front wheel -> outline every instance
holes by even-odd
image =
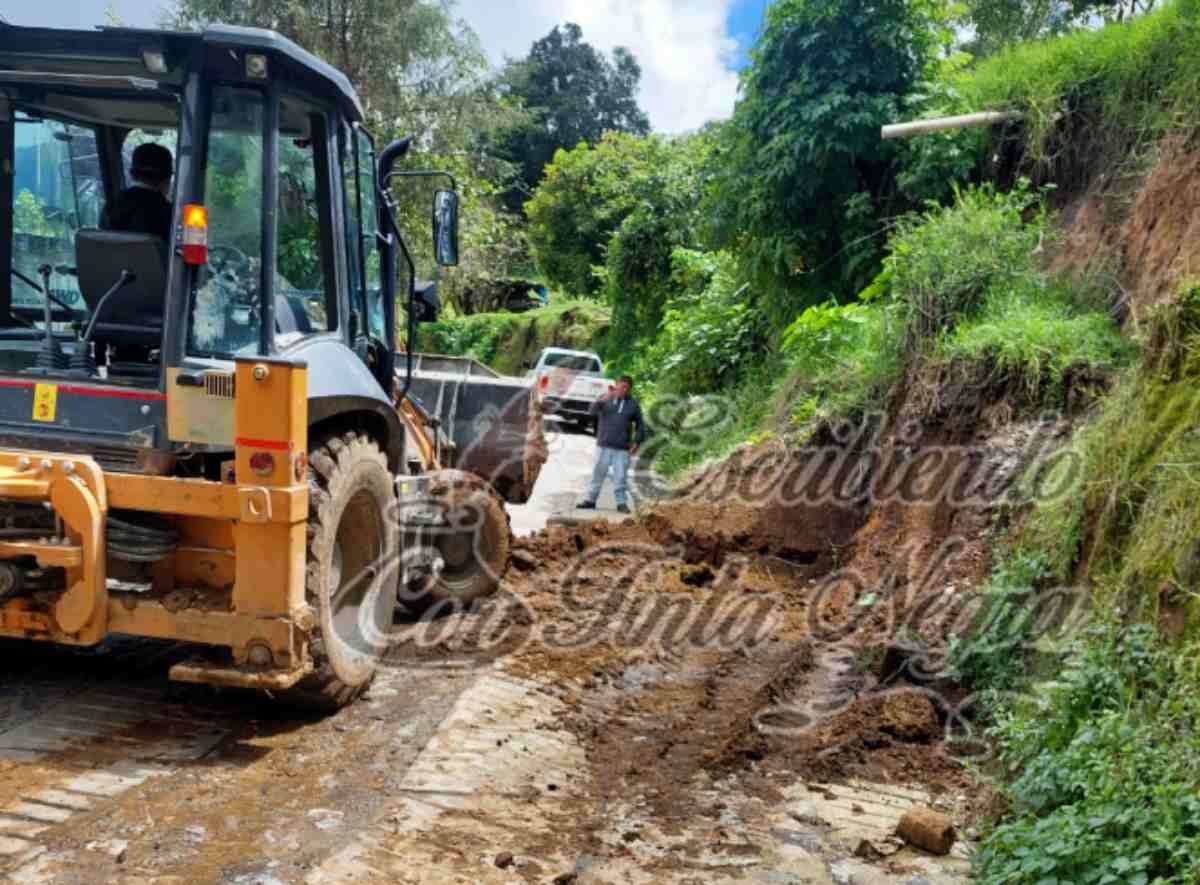
[[[441,509],[445,525],[436,528],[430,542],[442,561],[440,573],[419,582],[418,586],[401,588],[401,601],[409,608],[420,612],[437,605],[464,606],[495,591],[507,569],[510,545],[509,517],[501,500],[488,484],[474,476],[460,471],[446,471],[433,477],[430,499]]]
[[[309,643],[315,671],[283,694],[284,702],[315,710],[330,711],[348,704],[370,684],[384,652],[395,604],[394,570],[397,540],[394,524],[394,488],[386,459],[376,443],[364,435],[351,432],[329,437],[312,447],[309,460],[310,511],[307,530],[306,600],[316,616]]]

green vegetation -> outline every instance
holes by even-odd
[[[484,362],[503,374],[520,375],[535,361],[544,347],[553,346],[595,351],[603,340],[608,328],[609,313],[592,301],[552,301],[549,306],[521,313],[500,312],[475,314],[422,325],[418,329],[417,351],[464,355]]]
[[[1070,0],[1064,4],[1045,0],[967,0],[965,22],[973,26],[975,34],[969,45],[971,52],[987,56],[1001,48],[1022,42],[1052,36],[1059,36],[1084,27],[1093,26],[1096,21],[1117,22],[1148,11],[1155,5],[1155,0]]]
[[[752,53],[732,120],[724,129],[721,155],[712,172],[713,182],[706,206],[715,247],[735,250],[748,276],[757,284],[751,297],[776,321],[788,322],[797,310],[828,297],[830,290],[854,293],[875,275],[882,244],[880,220],[906,207],[896,196],[893,148],[880,142],[878,127],[897,118],[904,96],[912,90],[950,34],[943,32],[938,5],[917,0],[885,0],[876,4],[856,0],[778,0],[768,8],[766,27]]]
[[[671,255],[675,293],[666,305],[659,323],[659,334],[643,355],[644,375],[659,378],[658,390],[672,394],[699,394],[719,392],[738,379],[745,368],[755,362],[762,345],[761,321],[742,296],[746,286],[739,287],[733,258],[726,253],[708,253],[678,248]]]
[[[1079,282],[1053,278],[1041,266],[1041,252],[1053,239],[1052,229],[1035,196],[1021,187],[1005,195],[987,187],[960,192],[954,205],[903,219],[896,226],[881,276],[850,305],[827,304],[807,309],[785,332],[781,343],[792,360],[792,376],[785,389],[794,424],[856,415],[866,409],[881,407],[887,393],[906,365],[952,364],[962,370],[982,365],[993,380],[1016,392],[1024,391],[1029,406],[1061,403],[1068,372],[1082,368],[1106,373],[1128,362],[1132,351],[1090,291]]]
[[[1016,393],[1035,403],[1064,407],[1070,371],[1081,369],[1109,373],[1128,361],[1135,348],[1118,335],[1110,318],[1100,312],[1078,313],[1069,299],[1071,292],[1056,288],[1048,291],[1043,302],[1014,296],[994,298],[986,305],[978,318],[962,325],[939,350],[953,361],[988,365],[994,379],[1001,379]]]
[[[540,188],[524,209],[529,220],[530,245],[538,265],[550,284],[584,296],[598,294],[604,284],[599,268],[603,267],[611,239],[639,206],[648,205],[658,212],[690,212],[698,198],[697,161],[680,148],[684,141],[656,137],[642,138],[610,132],[592,147],[584,143],[570,150],[559,150],[547,167]]]
[[[1200,73],[1193,61],[1200,52],[1200,34],[1193,0],[1183,0],[1144,16],[1097,30],[1082,30],[1056,40],[1022,44],[987,60],[957,79],[962,109],[1017,109],[1027,113],[1024,138],[1030,159],[1044,170],[1083,157],[1100,164],[1122,159],[1130,151],[1151,146],[1158,137],[1171,130],[1196,125],[1195,95],[1200,87]],[[1087,150],[1078,155],[1070,143],[1087,128]]]
[[[732,120],[685,139],[614,137],[558,153],[528,208],[533,257],[543,271],[573,292],[606,302],[614,320],[608,334],[593,338],[614,371],[629,371],[660,431],[647,448],[668,475],[769,437],[794,445],[831,421],[882,409],[900,382],[921,386],[960,378],[1004,399],[1017,415],[1092,405],[1066,456],[1036,480],[1058,492],[1027,508],[1013,507],[973,627],[952,642],[950,660],[998,747],[997,785],[1010,807],[985,835],[976,868],[984,883],[1195,881],[1200,837],[1200,679],[1195,671],[1200,565],[1200,392],[1200,286],[1190,284],[1142,325],[1136,342],[1122,335],[1109,309],[1117,297],[1096,278],[1050,270],[1060,243],[1053,206],[1059,192],[1074,197],[1101,172],[1120,185],[1134,185],[1164,135],[1195,133],[1200,37],[1194,0],[1183,1],[1104,29],[1075,30],[1082,18],[1138,11],[1122,3],[1070,4],[1055,21],[1033,0],[976,0],[965,13],[982,27],[975,49],[988,53],[1026,34],[1070,31],[1062,38],[1013,46],[978,62],[961,53],[945,53],[948,23],[961,12],[912,0],[866,11],[856,0],[783,0],[773,4]],[[880,143],[875,128],[883,122],[990,108],[1023,110],[1025,121],[899,143]],[[506,321],[493,320],[438,340],[495,361],[522,350]],[[1068,584],[1086,630],[1043,636],[1039,606]]]
[[[1152,316],[1141,359],[1102,403],[1095,420],[1078,431],[1073,447],[1079,458],[1047,484],[1067,484],[1069,492],[1040,503],[1013,532],[974,630],[955,644],[951,659],[969,687],[983,692],[1004,767],[1001,784],[1013,810],[987,837],[976,860],[984,881],[1135,882],[1194,881],[1197,867],[1200,767],[1195,756],[1200,710],[1200,681],[1195,666],[1195,583],[1200,574],[1200,497],[1200,444],[1194,433],[1200,369],[1200,291],[1186,283],[1176,300]],[[1081,588],[1092,629],[1066,643],[1040,643],[1047,658],[1020,653],[1032,634],[1032,602],[1056,583]],[[996,631],[1013,640],[1006,654],[992,655]]]
[[[1042,256],[1058,239],[1037,196],[1021,184],[1005,195],[988,186],[960,192],[952,211],[937,209],[899,221],[887,262],[892,289],[903,303],[905,345],[910,354],[925,353],[935,362],[987,366],[991,380],[1035,405],[1063,405],[1068,372],[1084,368],[1107,373],[1127,363],[1133,352],[1104,311],[1103,294],[1082,281],[1051,277],[1042,267]]]
[[[54,225],[47,217],[47,207],[44,201],[40,199],[28,190],[23,190],[17,195],[13,205],[13,222],[14,230],[18,233],[39,236],[54,236],[62,234],[61,225]]]
[[[1160,606],[1189,604],[1200,565],[1195,539],[1200,538],[1200,498],[1195,493],[1200,484],[1200,441],[1194,432],[1200,386],[1200,289],[1188,284],[1176,301],[1160,309],[1152,320],[1142,361],[1105,400],[1096,420],[1078,433],[1075,445],[1082,459],[1083,493],[1038,509],[1024,528],[1025,545],[1050,549],[1056,577],[1065,581],[1081,570],[1093,579],[1107,600],[1143,617],[1156,617]]]
[[[979,591],[982,605],[968,635],[951,638],[950,663],[958,679],[970,687],[992,693],[988,700],[996,704],[995,693],[1013,691],[1024,686],[1027,677],[1022,649],[1034,637],[1038,587],[1050,575],[1045,559],[1035,554],[1016,552],[1000,558],[988,581]]]
[[[773,410],[772,390],[786,370],[785,360],[777,356],[763,363],[754,363],[746,368],[737,380],[723,389],[718,397],[694,397],[663,395],[651,384],[648,390],[639,388],[638,394],[649,407],[650,420],[656,423],[654,435],[642,456],[652,458],[655,469],[667,477],[676,476],[700,463],[725,456],[738,446],[748,443],[752,444],[774,437],[774,433],[763,428],[770,426]]]
[[[1194,881],[1200,844],[1200,687],[1191,654],[1168,649],[1149,626],[1121,627],[1111,624],[1093,628],[1070,649],[1070,665],[1055,682],[1038,684],[1032,691],[1011,696],[997,711],[995,734],[1000,740],[1012,814],[987,837],[976,859],[978,873],[986,882],[1149,883]]]
[[[953,205],[905,218],[896,225],[882,273],[849,304],[826,303],[808,308],[781,333],[778,350],[764,361],[752,362],[747,355],[728,363],[732,384],[712,372],[696,372],[706,356],[722,361],[718,346],[704,344],[698,358],[689,342],[712,335],[719,343],[763,333],[743,303],[724,295],[737,281],[728,260],[716,270],[700,306],[684,297],[676,302],[639,368],[652,380],[651,397],[665,393],[706,393],[721,389],[745,410],[690,455],[675,451],[663,463],[676,469],[726,452],[775,419],[772,429],[804,438],[821,423],[882,408],[893,385],[911,368],[934,372],[944,364],[968,375],[981,372],[1026,408],[1063,404],[1071,373],[1110,374],[1131,361],[1134,350],[1104,311],[1101,297],[1085,282],[1052,276],[1042,266],[1042,252],[1054,239],[1051,224],[1036,195],[1022,186],[1007,194],[985,187],[961,191]],[[704,256],[683,253],[694,264]]]

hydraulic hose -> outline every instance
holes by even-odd
[[[150,520],[140,513],[134,522],[129,518],[121,518],[110,514],[107,520],[107,551],[113,558],[129,562],[152,563],[160,561],[174,552],[179,542],[179,533],[164,522],[151,525]]]

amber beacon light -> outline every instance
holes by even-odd
[[[207,210],[205,206],[196,204],[186,204],[183,210],[183,222],[182,255],[184,262],[190,265],[205,265],[208,260],[208,221]]]

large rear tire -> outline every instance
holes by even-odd
[[[444,563],[438,577],[401,590],[401,601],[410,609],[422,612],[439,605],[461,608],[496,591],[508,567],[510,540],[509,518],[503,503],[491,486],[473,475],[459,471],[448,470],[435,476],[431,488],[431,498],[442,510],[447,526],[436,531],[432,544]]]
[[[286,703],[314,711],[331,712],[353,701],[370,683],[384,654],[395,606],[395,572],[397,533],[394,522],[395,491],[385,457],[375,442],[360,434],[349,432],[314,443],[309,456],[310,509],[307,530],[306,597],[316,619],[309,640],[315,671],[282,694]]]

